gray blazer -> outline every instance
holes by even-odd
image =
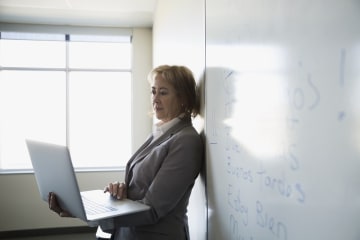
[[[187,207],[192,188],[202,166],[204,155],[204,148],[201,138],[192,125],[190,117],[182,120],[153,142],[151,142],[153,138],[151,135],[127,163],[125,181],[127,185],[127,195],[129,199],[138,200],[152,207],[149,211],[114,218],[115,228],[114,238],[124,240],[166,240],[182,240],[189,239],[187,213]]]

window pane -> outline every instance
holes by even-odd
[[[18,40],[10,40],[2,39],[0,42],[0,65],[4,67],[32,67],[65,68],[66,42],[52,41],[40,41]]]
[[[132,38],[128,35],[84,35],[76,35],[72,34],[68,37],[70,37],[70,41],[75,42],[107,42],[126,43],[130,43],[131,39]]]
[[[70,72],[69,97],[69,106],[70,114],[69,116],[70,148],[75,167],[99,167],[124,166],[131,154],[131,73],[83,72]]]
[[[39,72],[27,71],[0,71],[0,82],[0,169],[27,169],[32,167],[25,144],[25,138],[41,140],[61,144],[65,144],[66,140],[66,101],[64,92],[66,87],[65,84],[65,72],[49,72],[43,71]]]
[[[88,68],[103,69],[130,69],[131,65],[131,43],[120,43],[88,42],[69,42],[69,64],[70,68],[83,68],[90,69]]]
[[[21,40],[37,40],[41,41],[45,40],[50,41],[65,41],[65,36],[64,34],[44,33],[37,33],[17,32],[1,32],[1,37],[2,39]]]

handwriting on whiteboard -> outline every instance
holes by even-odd
[[[227,221],[228,230],[231,234],[231,239],[250,240],[258,240],[261,233],[253,234],[254,228],[263,233],[263,237],[272,235],[272,239],[286,240],[291,239],[291,222],[282,215],[272,209],[269,199],[263,199],[271,195],[272,201],[281,201],[281,203],[301,207],[305,206],[312,197],[308,190],[312,186],[307,186],[301,177],[305,175],[303,171],[303,158],[302,153],[307,144],[292,137],[284,140],[281,147],[282,151],[268,159],[253,156],[244,145],[233,136],[237,125],[246,125],[241,117],[245,118],[254,113],[257,114],[256,110],[251,112],[245,112],[243,99],[250,99],[246,104],[251,105],[253,99],[264,101],[254,105],[258,107],[262,105],[267,107],[274,96],[263,95],[273,90],[266,89],[254,97],[239,99],[237,90],[239,89],[238,82],[250,80],[244,78],[244,74],[228,69],[221,72],[218,83],[223,84],[217,87],[216,107],[209,108],[209,127],[208,136],[211,140],[211,148],[218,152],[221,159],[217,159],[224,165],[224,173],[223,183],[226,188],[226,199],[225,203],[228,210]],[[285,97],[277,102],[285,109],[286,114],[278,114],[280,123],[284,123],[283,127],[288,135],[296,136],[300,134],[304,127],[305,122],[310,123],[312,118],[325,103],[326,92],[322,92],[320,81],[301,58],[294,61],[293,72],[287,76],[291,78],[286,81],[289,85],[283,86],[277,85],[284,88]],[[346,86],[346,49],[342,48],[339,55],[339,75],[335,77],[340,90]],[[344,121],[347,113],[341,109],[335,109],[335,120]],[[233,116],[235,111],[241,112],[242,115]],[[246,93],[247,89],[242,89],[241,93]],[[233,121],[223,121],[233,117]],[[280,113],[271,111],[265,113]],[[262,121],[268,118],[258,118]],[[235,134],[245,133],[240,131]],[[260,121],[256,124],[264,124]],[[257,88],[250,88],[251,91]],[[261,85],[256,85],[261,89]]]

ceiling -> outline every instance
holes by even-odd
[[[153,16],[155,9],[157,0],[0,0],[0,22],[17,23],[42,24],[70,25],[79,26],[95,26],[118,27],[151,27],[153,23]]]

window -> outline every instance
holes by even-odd
[[[124,166],[131,153],[131,45],[130,36],[112,36],[18,33],[2,32],[0,42],[0,171],[28,170],[32,168],[30,160],[25,143],[25,139],[35,139],[69,146],[75,168],[111,168]]]

